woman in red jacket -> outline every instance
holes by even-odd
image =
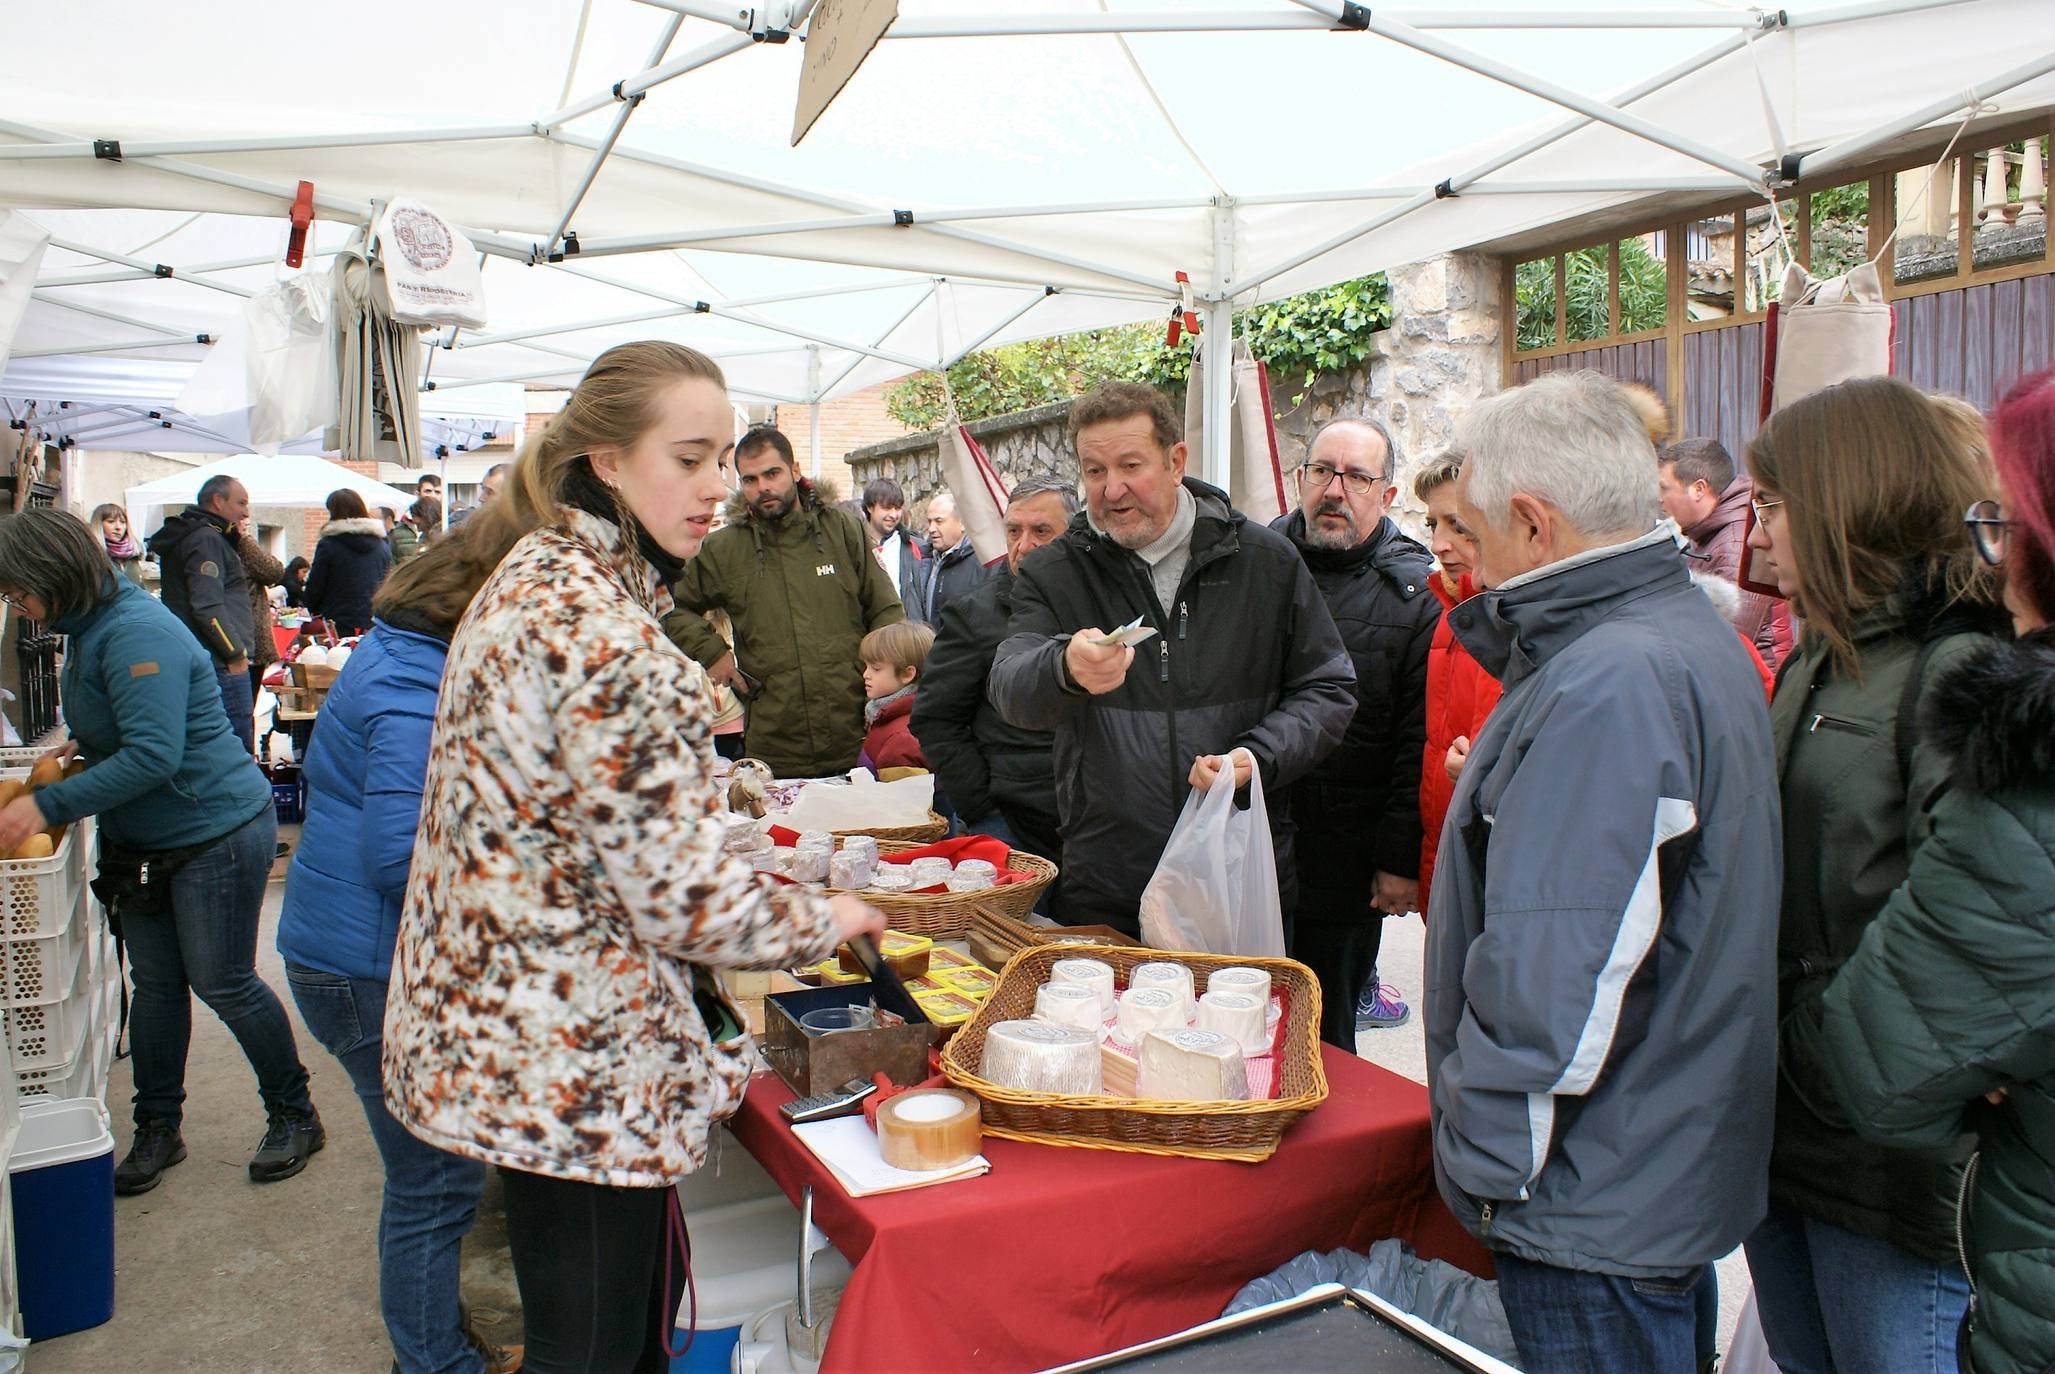
[[[1426,687],[1426,740],[1422,759],[1419,801],[1422,830],[1422,847],[1419,877],[1421,912],[1429,910],[1430,890],[1442,824],[1455,786],[1446,762],[1453,747],[1465,753],[1500,695],[1500,684],[1456,641],[1445,615],[1431,641]],[[1416,497],[1426,506],[1430,546],[1439,566],[1428,583],[1447,611],[1476,592],[1470,573],[1477,546],[1455,512],[1462,454],[1447,451],[1430,459],[1413,483]]]

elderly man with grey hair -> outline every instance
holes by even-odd
[[[1731,1252],[1764,1215],[1776,1061],[1776,928],[1782,875],[1777,780],[1761,680],[1658,521],[1657,471],[1649,441],[1623,389],[1595,372],[1548,376],[1478,404],[1458,426],[1457,447],[1467,451],[1458,513],[1478,540],[1477,574],[1488,590],[1449,612],[1454,636],[1503,683],[1504,694],[1471,749],[1444,823],[1427,924],[1425,1023],[1436,1176],[1449,1207],[1495,1253],[1500,1291],[1524,1369],[1533,1374],[1604,1369],[1689,1374],[1710,1356],[1718,1310],[1711,1262]]]
[[[1357,708],[1339,747],[1293,786],[1299,896],[1289,944],[1291,955],[1312,968],[1322,983],[1322,1039],[1353,1053],[1358,1031],[1395,1026],[1409,1018],[1409,1008],[1377,975],[1383,916],[1419,909],[1420,781],[1428,655],[1441,607],[1429,589],[1432,556],[1389,519],[1400,454],[1388,427],[1374,418],[1332,419],[1315,433],[1297,477],[1300,506],[1271,524],[1297,548],[1327,604],[1354,667]]]
[[[998,646],[1005,638],[1013,602],[1013,578],[1023,557],[1058,537],[1081,507],[1075,485],[1054,476],[1024,479],[1011,490],[1005,516],[1006,558],[983,582],[942,606],[909,723],[949,805],[968,830],[1000,838],[1012,846],[1051,860],[1060,858],[1051,733],[1010,726],[987,701],[986,684]]]

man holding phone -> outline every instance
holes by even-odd
[[[875,556],[861,523],[820,496],[812,483],[797,476],[789,439],[772,426],[760,425],[747,431],[734,449],[738,491],[728,507],[728,523],[708,536],[672,591],[678,607],[664,622],[669,638],[745,702],[748,714],[743,748],[747,756],[762,760],[780,777],[836,776],[855,765],[862,743],[864,693],[857,650],[865,633],[906,618],[897,593]],[[735,648],[730,649],[702,613],[725,609],[733,626]]]

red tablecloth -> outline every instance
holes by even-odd
[[[1036,1370],[1159,1337],[1216,1317],[1241,1285],[1309,1249],[1360,1248],[1395,1235],[1423,1254],[1489,1274],[1488,1258],[1443,1208],[1432,1184],[1426,1089],[1355,1057],[1323,1046],[1331,1093],[1323,1105],[1291,1129],[1270,1161],[1253,1165],[985,1140],[992,1171],[978,1178],[900,1193],[850,1199],[775,1110],[793,1094],[772,1074],[757,1076],[732,1127],[737,1136],[794,1202],[812,1184],[815,1222],[855,1267],[834,1321],[822,1373]]]

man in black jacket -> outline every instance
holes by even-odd
[[[985,693],[995,654],[1006,635],[1013,602],[1014,577],[1026,554],[1059,537],[1080,506],[1073,486],[1052,477],[1027,479],[1013,488],[1006,513],[1007,561],[975,589],[950,601],[943,609],[914,700],[910,727],[946,796],[969,831],[991,835],[1029,853],[1057,861],[1061,853],[1049,732],[1010,726],[991,706]]]
[[[1296,887],[1285,791],[1338,744],[1355,709],[1352,668],[1325,602],[1290,542],[1233,511],[1224,493],[1184,475],[1186,451],[1179,414],[1159,392],[1129,383],[1105,383],[1075,403],[1068,424],[1083,478],[1086,506],[1064,535],[1022,561],[1008,634],[999,650],[987,692],[1001,716],[1018,727],[1053,731],[1055,776],[1063,842],[1063,919],[1139,932],[1139,903],[1191,787],[1206,788],[1224,767],[1242,783],[1258,772],[1270,807],[1282,907],[1290,912]],[[1160,632],[1139,649],[1099,641],[1136,618]]]
[[[971,592],[984,582],[990,574],[978,556],[958,512],[956,500],[952,494],[943,489],[929,498],[926,521],[930,554],[925,603],[918,618],[939,627],[941,612],[952,601]]]
[[[1299,891],[1291,953],[1322,980],[1323,1039],[1353,1053],[1358,1030],[1401,1024],[1410,1012],[1375,976],[1383,916],[1417,910],[1421,828],[1418,794],[1424,736],[1427,655],[1440,614],[1439,601],[1429,593],[1430,554],[1389,520],[1399,454],[1387,428],[1373,419],[1338,419],[1316,432],[1298,476],[1301,506],[1271,525],[1295,544],[1325,598],[1355,669],[1357,709],[1342,744],[1293,788]]]
[[[225,710],[246,751],[254,755],[254,691],[249,662],[254,644],[254,624],[246,577],[237,548],[238,533],[251,505],[246,487],[230,476],[217,475],[204,482],[193,505],[170,519],[147,541],[150,552],[160,560],[163,604],[184,623],[213,657]]]

